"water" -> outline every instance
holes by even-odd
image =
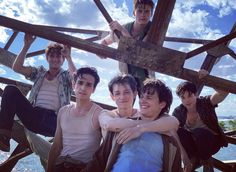
[[[44,170],[42,166],[41,165],[40,160],[38,156],[34,154],[32,154],[28,156],[18,161],[18,162],[14,168],[13,168],[12,172],[44,172]],[[16,142],[15,142],[11,140],[11,149],[10,153],[7,153],[0,151],[0,163],[4,162],[10,155],[10,154],[14,149],[16,146]]]
[[[32,154],[20,160],[14,168],[12,172],[44,172],[44,170],[40,162],[39,157],[34,154]],[[226,148],[222,148],[214,157],[220,160],[236,160],[236,145],[228,144],[230,145]],[[1,163],[8,158],[10,154],[0,151],[0,163]],[[16,145],[17,144],[13,141],[11,141],[12,148],[11,151],[11,153]],[[202,168],[198,169],[196,170],[200,172],[202,171]],[[219,170],[214,170],[217,171]]]

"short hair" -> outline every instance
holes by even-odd
[[[61,54],[61,50],[65,47],[61,44],[57,43],[50,43],[45,50],[45,53],[46,57],[50,54],[55,52],[59,54]]]
[[[197,89],[195,84],[191,82],[187,81],[183,81],[185,82],[182,82],[177,86],[176,91],[177,96],[179,97],[185,93],[183,92],[187,92],[186,91],[191,94],[191,93],[195,94],[197,93]]]
[[[120,74],[116,76],[111,79],[108,85],[109,90],[112,95],[113,93],[113,86],[116,84],[120,84],[125,85],[123,84],[128,84],[133,92],[136,92],[137,90],[137,84],[135,79],[132,75],[128,74]]]
[[[165,83],[158,79],[149,78],[144,81],[144,84],[141,90],[141,94],[142,94],[146,93],[152,95],[156,92],[158,96],[160,102],[165,102],[166,104],[166,105],[161,111],[160,115],[165,114],[163,113],[168,113],[170,109],[171,103],[172,105],[173,98],[171,89],[167,86],[166,87]]]
[[[82,77],[84,74],[88,74],[94,77],[95,81],[94,83],[94,87],[95,89],[97,85],[100,81],[100,78],[97,72],[96,68],[92,67],[83,67],[79,68],[76,72],[73,77],[75,83],[77,81],[78,77]]]
[[[147,5],[151,6],[151,10],[153,11],[154,7],[154,2],[151,0],[133,0],[133,8],[134,10],[138,8],[138,6],[143,5]]]

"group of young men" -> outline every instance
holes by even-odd
[[[9,152],[11,134],[15,113],[27,129],[35,133],[54,137],[47,163],[47,172],[56,171],[94,171],[98,172],[109,171],[141,171],[178,171],[182,169],[179,159],[175,159],[171,167],[167,167],[169,159],[165,157],[167,145],[164,138],[171,136],[175,139],[180,152],[185,171],[193,170],[193,164],[196,159],[206,160],[223,146],[227,146],[223,131],[218,124],[215,107],[229,94],[218,89],[214,95],[198,98],[195,84],[188,82],[182,82],[175,91],[183,103],[175,109],[172,115],[168,115],[173,98],[171,91],[161,80],[149,77],[147,70],[132,65],[122,64],[121,73],[110,80],[108,87],[111,97],[117,106],[114,110],[105,110],[93,102],[90,98],[100,80],[99,75],[94,67],[82,67],[77,70],[72,60],[69,46],[53,43],[48,46],[45,53],[49,67],[47,71],[42,65],[38,68],[24,65],[24,60],[27,52],[36,37],[26,33],[23,48],[13,64],[13,70],[23,75],[34,82],[28,100],[16,86],[6,86],[2,96],[0,116],[0,150]],[[132,37],[138,40],[144,40],[150,25],[150,19],[153,12],[154,4],[152,0],[134,0],[134,11],[135,21],[123,26],[115,21],[110,24],[111,31],[119,30],[123,36]],[[102,45],[108,45],[117,40],[112,32],[109,37],[102,41]],[[132,107],[139,91],[139,110]],[[62,70],[62,64],[66,58],[68,65],[68,71]],[[70,104],[70,98],[73,91],[76,98],[76,103]]]

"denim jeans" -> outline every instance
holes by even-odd
[[[52,110],[45,109],[40,107],[33,107],[32,105],[21,92],[17,87],[11,85],[7,85],[9,86],[6,86],[2,95],[2,98],[0,114],[0,129],[7,130],[11,131],[12,129],[15,114],[16,114],[25,127],[29,130],[34,132],[38,134],[41,134],[47,136],[54,136],[56,128],[56,123],[57,117],[56,113]]]

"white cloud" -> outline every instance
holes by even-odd
[[[45,56],[43,55],[39,55],[38,58],[38,60],[42,61],[45,60]]]
[[[219,65],[220,70],[221,69],[226,68],[234,68],[235,66],[236,65],[229,64],[227,65]]]
[[[28,66],[28,65],[31,66],[35,66],[35,62],[37,61],[33,58],[28,58],[26,59],[24,64]]]
[[[5,75],[6,73],[6,72],[1,66],[0,69],[0,73],[1,75]]]
[[[6,43],[7,40],[9,36],[6,32],[6,28],[0,26],[0,36],[1,34],[0,38],[0,42],[5,43]]]

